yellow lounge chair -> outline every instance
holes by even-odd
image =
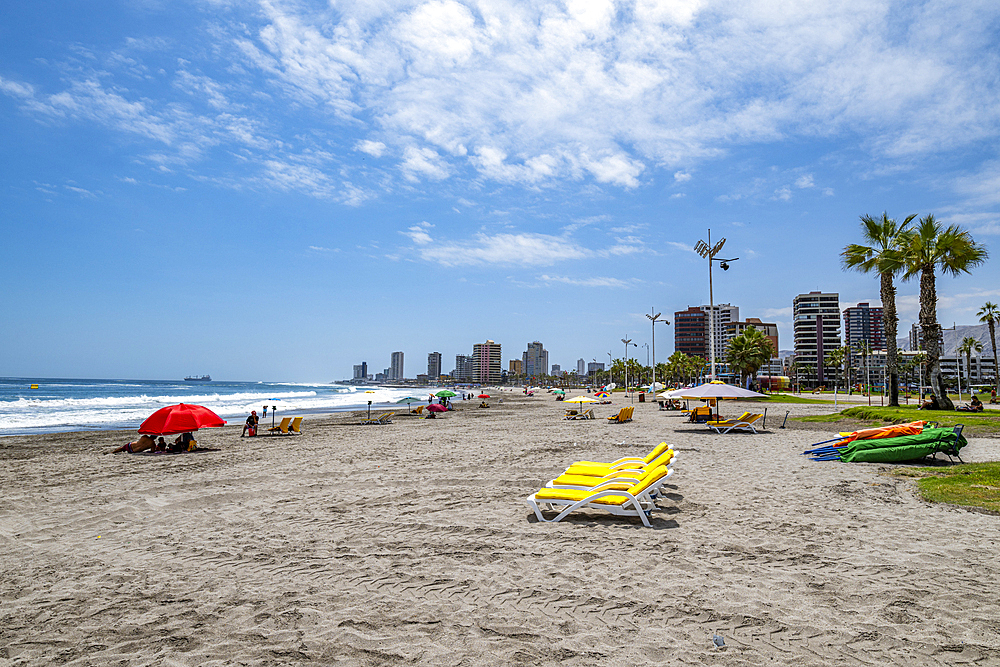
[[[425,406],[421,405],[412,411],[412,414],[421,415]]]
[[[625,423],[632,420],[632,416],[634,412],[634,406],[627,406],[620,409],[618,413],[607,418],[610,423]]]
[[[374,418],[362,420],[360,425],[383,425],[392,423],[391,417],[396,413],[393,412],[387,412]]]
[[[559,487],[579,488],[596,486],[605,482],[626,480],[631,485],[657,468],[662,467],[671,467],[675,461],[675,453],[671,450],[666,450],[650,463],[644,466],[632,463],[633,467],[608,469],[597,466],[576,465],[572,466],[565,472],[545,485],[554,488]]]
[[[295,417],[292,422],[288,428],[288,433],[301,434],[300,427],[304,417]]]
[[[273,434],[280,433],[286,435],[288,434],[288,429],[292,419],[291,417],[286,417],[281,420],[278,426],[270,427],[272,428],[267,429],[269,434]]]
[[[608,470],[641,467],[648,465],[663,453],[671,449],[669,445],[665,442],[661,442],[646,455],[642,457],[623,457],[611,462],[602,462],[585,460],[574,462],[570,467],[581,465],[596,467],[603,467]]]
[[[526,502],[540,522],[558,522],[576,509],[599,509],[620,516],[638,517],[646,527],[651,527],[649,520],[650,514],[656,507],[652,496],[674,471],[661,466],[650,474],[626,489],[613,488],[591,489],[551,488],[546,487],[526,498]],[[558,511],[557,516],[552,519],[546,519],[542,513],[542,506],[551,511]]]
[[[748,431],[757,434],[754,424],[763,418],[764,414],[760,413],[753,414],[746,413],[737,420],[720,421],[716,422],[707,422],[708,427],[718,433],[728,433],[734,430],[746,432]]]

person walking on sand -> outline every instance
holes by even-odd
[[[155,451],[156,443],[155,439],[152,436],[143,434],[137,441],[128,443],[108,453],[115,454],[124,452],[131,453],[136,453],[147,450],[151,450]]]

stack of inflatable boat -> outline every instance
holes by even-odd
[[[839,460],[845,462],[898,462],[918,459],[941,452],[960,461],[959,450],[968,443],[962,432],[962,426],[940,427],[933,423],[921,421],[915,421],[909,423],[866,429],[848,433],[840,433],[838,438],[815,444],[819,446],[802,453],[817,461]]]

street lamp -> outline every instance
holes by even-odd
[[[713,261],[719,262],[721,267],[725,272],[730,268],[728,263],[738,260],[739,258],[724,259],[715,257],[722,248],[726,241],[725,237],[715,245],[711,246],[711,237],[709,228],[707,243],[700,239],[693,249],[703,258],[707,258],[709,262],[709,278],[710,300],[709,320],[710,354],[711,371],[710,381],[716,379],[715,369],[716,365],[715,354],[714,304],[712,277],[712,265]]]
[[[656,382],[655,379],[656,364],[655,359],[655,324],[659,321],[669,325],[669,321],[660,318],[661,313],[657,313],[655,314],[647,314],[646,317],[651,320],[652,340],[652,377],[651,392],[655,395],[656,388],[655,387]],[[652,307],[650,312],[652,313],[653,309]]]
[[[608,383],[609,385],[612,381],[612,375],[611,371],[612,365],[612,354],[610,351],[607,353],[609,357],[608,372]]]
[[[638,344],[632,343],[632,339],[621,339],[625,347],[624,371],[625,387],[625,391],[627,396],[629,394],[628,389],[628,369],[627,364],[628,358],[628,345],[633,344],[636,348]]]

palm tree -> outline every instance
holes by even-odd
[[[760,367],[767,363],[775,353],[771,341],[760,331],[750,325],[740,334],[730,339],[726,360],[734,369],[739,371],[742,379],[755,376]]]
[[[843,372],[842,367],[847,356],[847,348],[843,347],[839,347],[828,353],[825,358],[825,365],[837,369],[837,374],[835,377],[835,388],[836,386],[836,380],[843,380]]]
[[[898,320],[895,302],[896,290],[892,279],[904,269],[904,261],[900,243],[906,238],[907,228],[917,214],[910,215],[901,224],[888,217],[885,211],[879,220],[869,215],[861,216],[862,236],[866,245],[849,243],[841,254],[843,267],[865,273],[878,273],[880,278],[880,294],[883,307],[883,325],[887,346],[887,370],[890,386],[888,406],[898,407],[898,357],[896,351],[896,341]]]
[[[970,336],[965,336],[957,349],[958,353],[966,355],[966,369],[968,384],[971,393],[972,378],[971,367],[971,355],[974,350],[977,354],[982,351],[983,347],[982,343]]]
[[[947,395],[940,369],[940,344],[941,330],[937,319],[936,306],[937,302],[935,269],[939,267],[944,273],[956,276],[962,273],[970,273],[971,269],[983,263],[989,255],[984,245],[976,243],[969,233],[956,225],[943,226],[934,219],[933,215],[928,215],[920,220],[916,229],[907,232],[904,251],[906,268],[904,280],[920,275],[920,312],[919,319],[927,355],[927,366],[931,389],[932,401],[937,409],[954,410],[954,404]]]
[[[987,301],[977,314],[980,322],[987,323],[989,327],[994,363],[994,390],[1000,390],[997,385],[997,350],[995,330],[995,326],[1000,317],[1000,308],[994,303]]]

